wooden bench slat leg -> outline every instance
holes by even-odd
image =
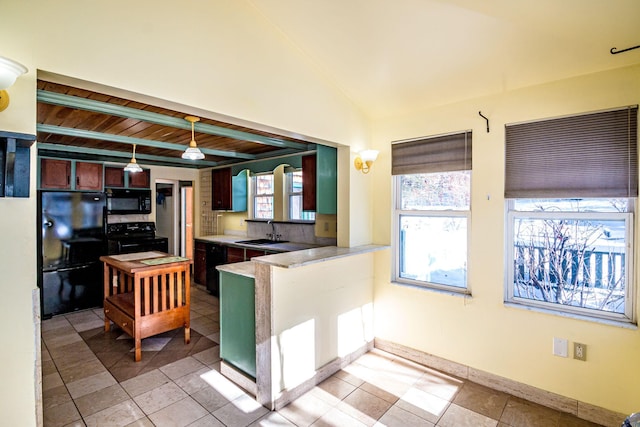
[[[137,362],[141,360],[141,339],[139,338],[137,338],[133,341],[135,341],[135,354],[134,358],[135,362]]]

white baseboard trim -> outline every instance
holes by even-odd
[[[468,380],[508,394],[551,408],[574,415],[585,420],[606,426],[619,427],[627,415],[622,414],[599,407],[525,384],[483,371],[399,344],[381,339],[375,338],[375,348],[406,359],[422,365],[427,366],[459,378]]]
[[[257,393],[257,388],[255,380],[251,378],[231,365],[222,360],[220,367],[220,373],[242,388],[250,393],[255,397]]]
[[[374,348],[374,343],[371,341],[349,354],[343,357],[339,357],[326,364],[317,370],[314,376],[297,386],[290,389],[283,390],[275,400],[273,410],[278,410],[282,408],[315,387],[317,385],[354,361],[361,356],[370,351]]]

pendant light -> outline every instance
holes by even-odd
[[[133,152],[132,157],[130,161],[124,169],[124,170],[128,172],[133,173],[141,172],[142,168],[138,165],[136,160],[135,158],[135,154],[136,144],[133,144]]]
[[[186,116],[184,120],[191,122],[192,137],[188,147],[182,155],[182,159],[195,160],[199,160],[204,159],[204,155],[197,146],[194,136],[194,123],[200,120],[200,118],[193,116]]]

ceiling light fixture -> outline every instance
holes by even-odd
[[[204,155],[197,146],[194,136],[194,124],[200,120],[200,118],[193,116],[186,116],[184,120],[191,122],[191,126],[192,136],[189,146],[182,155],[182,159],[195,160],[199,160],[204,159]]]
[[[377,158],[379,152],[376,150],[362,150],[359,154],[354,160],[354,166],[356,170],[360,171],[365,174],[369,173],[370,170],[373,163]]]
[[[4,111],[9,105],[9,95],[6,89],[12,86],[17,78],[28,71],[26,67],[10,59],[0,56],[0,111]]]
[[[124,170],[129,172],[132,173],[142,172],[142,168],[138,165],[136,160],[135,158],[135,154],[136,144],[133,144],[133,152],[131,160],[124,169]]]

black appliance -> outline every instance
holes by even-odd
[[[118,223],[108,224],[106,229],[107,245],[107,253],[110,255],[149,251],[155,251],[168,252],[168,238],[164,237],[156,236],[156,228],[154,222],[129,222],[127,223]]]
[[[103,298],[102,267],[98,257],[106,253],[104,228],[105,218],[105,193],[65,192],[51,192],[41,191],[38,198],[39,208],[39,221],[41,228],[38,244],[40,253],[38,282],[41,293],[42,317],[47,318],[55,314],[60,314],[88,308],[101,306]]]
[[[219,265],[226,264],[227,260],[227,247],[222,245],[214,244],[207,244],[206,255],[206,288],[213,296],[219,296],[219,271],[215,268]]]
[[[106,190],[107,204],[107,214],[147,214],[151,213],[151,190],[123,189],[112,189],[110,188]]]

